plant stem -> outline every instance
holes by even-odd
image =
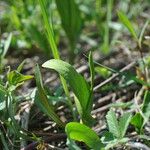
[[[142,50],[142,46],[138,45],[138,48],[142,62],[144,67],[144,73],[146,82],[147,80],[147,76],[146,65],[144,61],[144,58]]]

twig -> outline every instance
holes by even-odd
[[[128,146],[132,148],[136,148],[142,150],[140,149],[145,150],[150,150],[150,148],[146,145],[142,143],[138,142],[129,142],[125,145]]]

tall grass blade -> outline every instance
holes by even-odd
[[[103,44],[101,48],[102,48],[102,52],[105,54],[108,54],[110,50],[110,41],[109,43],[110,37],[110,33],[109,26],[111,19],[112,14],[113,0],[107,0],[107,13],[105,26],[104,31],[105,32],[104,35],[104,39]]]
[[[143,115],[145,116],[145,120],[147,120],[145,122],[149,119],[150,115],[150,91],[147,90],[145,93],[144,98],[144,100],[142,108]]]
[[[123,24],[129,31],[130,33],[133,37],[134,38],[136,38],[134,39],[138,41],[138,37],[135,30],[134,29],[134,28],[127,16],[122,12],[120,11],[118,11],[118,15],[120,20]]]
[[[147,20],[143,27],[139,37],[139,43],[138,41],[139,45],[140,49],[142,46],[142,39],[145,31],[147,27],[150,22],[150,20]]]
[[[11,41],[12,37],[12,33],[10,33],[6,41],[5,42],[4,49],[2,55],[3,59],[4,58],[9,48]]]
[[[51,19],[49,20],[48,14],[46,8],[46,0],[39,0],[40,6],[41,9],[44,22],[44,24],[45,26],[48,39],[49,42],[52,50],[53,55],[55,59],[59,59],[60,58],[58,50],[55,42],[54,33],[53,31]]]

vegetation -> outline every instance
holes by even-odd
[[[30,0],[23,1],[7,0],[0,0],[0,29],[1,33],[0,44],[0,149],[5,150],[29,150],[68,149],[72,150],[91,149],[95,150],[124,149],[141,149],[146,150],[150,149],[150,35],[149,0],[115,0],[84,0],[40,0],[36,1]]]

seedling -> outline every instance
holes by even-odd
[[[92,94],[90,88],[90,87],[84,78],[78,73],[76,71],[71,65],[61,60],[52,59],[44,63],[42,66],[46,68],[52,69],[58,72],[69,84],[73,91],[75,95],[74,99],[76,104],[77,109],[83,122],[86,124],[91,124],[92,120],[91,114],[92,104]],[[93,87],[93,83],[92,84],[91,90]],[[93,78],[92,79],[91,83],[92,82],[93,82]]]

